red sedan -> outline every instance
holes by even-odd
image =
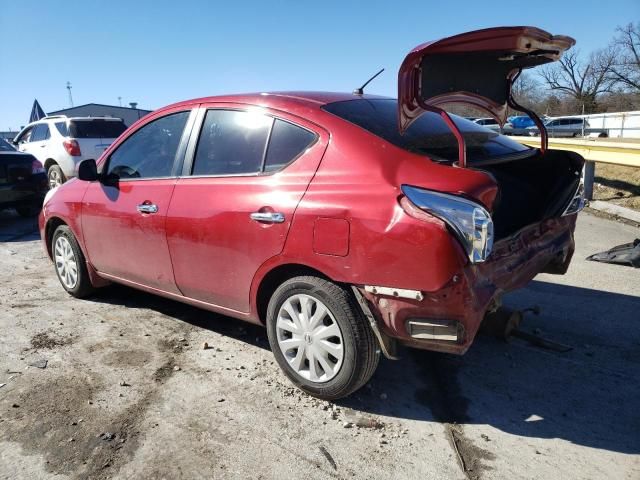
[[[574,41],[528,27],[509,27],[473,32],[422,45],[409,54],[399,72],[399,100],[354,93],[268,93],[195,99],[159,109],[131,126],[99,159],[81,162],[77,178],[48,193],[40,219],[41,236],[63,287],[75,297],[86,297],[96,288],[116,282],[265,326],[276,360],[294,384],[313,395],[328,399],[342,398],[364,385],[375,371],[381,351],[391,358],[396,344],[461,354],[469,348],[485,315],[499,306],[503,293],[523,286],[540,272],[564,273],[571,259],[576,213],[582,208],[581,183],[582,158],[572,153],[545,149],[533,149],[440,109],[442,103],[460,102],[479,106],[503,122],[507,105],[518,108],[509,91],[520,70],[556,60]]]

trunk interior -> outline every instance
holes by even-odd
[[[499,193],[493,208],[493,217],[496,240],[507,237],[528,225],[562,215],[575,193],[580,181],[584,160],[578,155],[571,152],[550,150],[543,155],[539,154],[526,158],[500,163],[473,165],[492,175],[498,184]]]

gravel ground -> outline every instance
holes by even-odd
[[[308,397],[291,387],[272,359],[264,329],[119,286],[109,287],[84,302],[68,296],[61,288],[34,232],[34,224],[5,211],[0,214],[0,478],[260,478],[333,478],[640,479],[640,270],[584,261],[588,255],[640,237],[639,229],[583,213],[577,229],[578,251],[566,276],[541,275],[527,288],[508,296],[506,303],[519,309],[538,304],[543,312],[537,317],[527,317],[522,329],[573,347],[567,354],[548,351],[516,339],[509,343],[490,337],[480,337],[464,358],[402,349],[400,362],[383,361],[370,384],[350,398],[333,404]]]

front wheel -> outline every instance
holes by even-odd
[[[347,396],[364,385],[374,373],[379,360],[379,351],[372,332],[354,299],[349,291],[329,281],[317,277],[303,276],[287,280],[275,291],[269,303],[267,314],[267,332],[271,348],[279,365],[292,382],[302,390],[316,397],[327,400],[333,400]]]
[[[65,290],[74,297],[81,298],[85,297],[93,292],[94,288],[91,284],[84,256],[73,233],[69,227],[65,225],[61,225],[55,231],[52,238],[51,250],[53,255],[55,270],[60,282]]]

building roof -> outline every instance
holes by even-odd
[[[50,112],[47,113],[47,115],[51,115],[62,114],[70,110],[86,107],[93,106],[106,107],[111,109],[131,111],[145,112],[145,114],[151,112],[151,110],[148,110],[123,106],[118,106],[110,105],[95,103],[87,103],[89,104],[78,105],[71,107]]]

